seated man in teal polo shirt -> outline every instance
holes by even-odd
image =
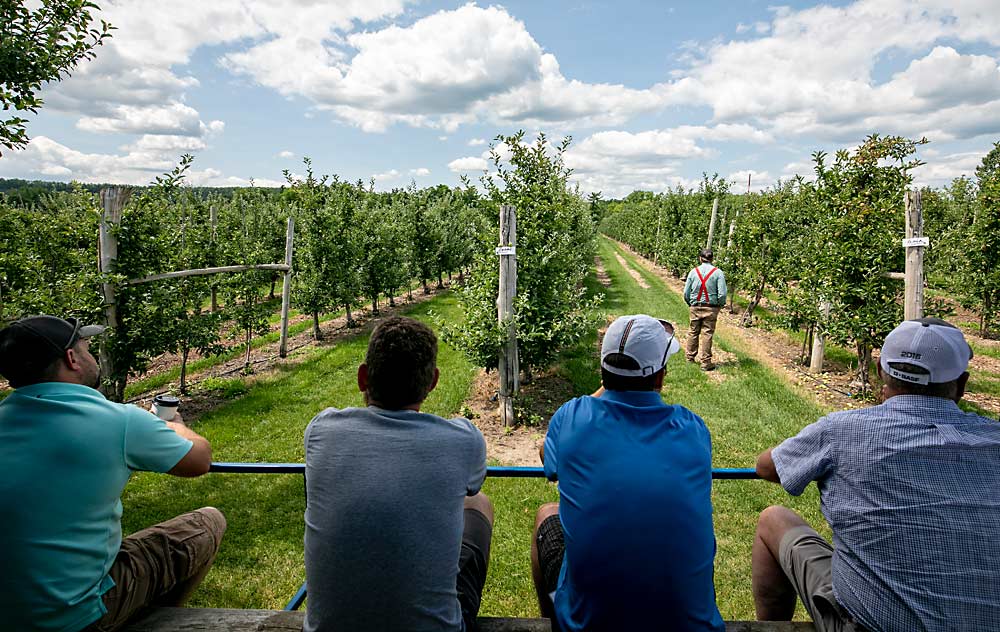
[[[667,358],[679,350],[671,324],[643,315],[619,317],[607,330],[601,347],[602,387],[594,395],[576,398],[563,405],[552,417],[541,453],[547,478],[558,481],[561,502],[544,505],[538,511],[531,552],[533,573],[541,612],[565,632],[578,631],[671,629],[677,631],[720,632],[725,629],[715,602],[713,563],[715,551],[711,498],[711,437],[702,419],[682,406],[665,404],[660,394]]]
[[[0,331],[0,372],[15,390],[0,403],[0,517],[0,628],[14,630],[115,630],[148,605],[180,605],[200,582],[214,560],[227,523],[218,509],[207,507],[179,516],[122,539],[120,495],[132,471],[149,470],[190,478],[207,472],[212,461],[209,442],[185,426],[179,414],[167,423],[139,407],[109,402],[97,389],[100,367],[89,349],[89,338],[104,329],[50,316],[25,317]]]

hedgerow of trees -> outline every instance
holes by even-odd
[[[498,136],[491,148],[491,158],[496,173],[484,175],[481,180],[486,195],[479,207],[481,226],[497,226],[500,206],[511,205],[516,209],[517,290],[513,310],[521,370],[530,381],[532,371],[549,365],[561,349],[572,343],[592,328],[598,296],[587,299],[583,281],[592,265],[596,249],[596,228],[589,205],[567,182],[571,171],[564,165],[563,156],[570,143],[568,138],[553,146],[543,134],[532,144],[525,144],[523,131],[510,136]],[[462,324],[444,325],[445,337],[487,371],[496,367],[499,352],[506,340],[507,323],[498,323],[496,302],[499,288],[499,258],[494,252],[500,234],[494,230],[459,236],[466,243],[476,243],[470,275],[458,295],[467,317]]]
[[[111,35],[112,25],[102,20],[96,22],[92,14],[100,8],[94,3],[84,0],[43,0],[38,3],[7,1],[0,3],[0,110],[13,113],[0,119],[0,146],[9,149],[23,148],[28,142],[26,113],[36,113],[44,103],[38,94],[44,84],[65,78],[80,62],[95,57],[95,48],[101,45]]]
[[[601,230],[662,264],[679,276],[694,263],[697,249],[705,245],[713,197],[719,196],[719,217],[712,244],[717,261],[748,300],[743,324],[751,325],[756,307],[767,293],[777,300],[781,323],[796,331],[819,332],[834,342],[854,346],[857,358],[859,390],[866,390],[871,353],[901,318],[903,283],[886,275],[903,270],[905,252],[900,242],[904,232],[904,192],[912,186],[912,170],[921,164],[913,155],[924,141],[872,135],[853,151],[838,151],[832,161],[823,153],[813,154],[814,180],[796,177],[759,193],[734,195],[716,177],[706,177],[697,190],[678,190],[662,193],[634,192],[623,200],[607,203]],[[998,143],[983,159],[974,179],[962,177],[941,190],[923,189],[924,234],[930,236],[932,246],[926,251],[925,268],[931,286],[980,314],[980,334],[991,335],[1000,309],[1000,147]],[[939,300],[925,299],[925,312],[938,313],[943,309]],[[824,316],[818,307],[822,301],[830,304],[830,316]]]

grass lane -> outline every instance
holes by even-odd
[[[752,467],[757,455],[817,419],[825,412],[797,393],[781,378],[728,339],[724,325],[715,332],[714,345],[737,356],[737,363],[721,365],[711,376],[700,370],[697,364],[685,362],[683,351],[669,360],[664,388],[664,400],[688,407],[705,420],[713,437],[713,463],[715,467]],[[813,484],[800,498],[792,498],[778,486],[762,481],[716,481],[713,487],[714,519],[718,549],[716,560],[716,588],[719,607],[725,619],[750,619],[754,617],[750,586],[750,550],[757,516],[769,504],[783,504],[796,510],[828,537],[829,532],[819,511],[818,492]],[[663,281],[640,265],[626,252],[607,240],[601,240],[600,253],[615,289],[604,306],[610,314],[647,313],[673,321],[681,332],[686,330],[688,309],[681,297],[668,288]],[[616,251],[649,283],[649,289],[642,289],[616,261]]]
[[[229,530],[215,567],[193,600],[193,605],[256,608],[281,608],[304,578],[302,547],[304,502],[301,477],[294,475],[210,475],[194,481],[141,473],[126,488],[124,526],[127,533],[206,503],[219,507],[229,519]],[[284,367],[252,386],[245,396],[204,416],[196,428],[213,442],[216,460],[302,461],[302,432],[313,415],[324,407],[360,405],[361,399],[355,385],[355,372],[367,346],[367,333],[330,347],[319,347],[294,367]],[[724,327],[715,343],[738,356],[738,363],[719,369],[720,383],[677,355],[670,361],[664,394],[666,401],[684,404],[705,418],[713,434],[716,467],[750,466],[756,454],[813,421],[823,412],[799,396],[780,378],[726,341]],[[489,479],[484,488],[494,501],[497,516],[490,569],[481,612],[486,615],[537,616],[527,555],[534,513],[540,503],[557,499],[556,486],[534,479]],[[720,609],[726,619],[753,618],[749,584],[750,545],[757,513],[769,504],[780,502],[797,509],[819,526],[818,498],[814,486],[800,499],[790,499],[779,487],[758,481],[719,481],[713,491],[717,540],[716,581]],[[605,292],[604,310],[613,315],[642,312],[665,317],[686,328],[687,307],[657,278],[632,262],[651,288],[642,290],[614,258],[615,246],[602,239],[600,253],[613,285],[602,289],[591,279],[587,289]],[[445,344],[438,357],[443,378],[424,409],[442,415],[456,414],[467,395],[476,371],[463,357]],[[577,393],[590,393],[599,383],[596,332],[562,355],[557,370],[569,379]],[[449,321],[462,317],[453,296],[445,295],[411,308],[409,314],[426,320],[432,310]]]

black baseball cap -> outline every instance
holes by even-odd
[[[99,325],[82,325],[77,318],[64,319],[48,315],[27,316],[0,330],[0,374],[12,381],[35,374],[61,356],[81,339],[98,335],[104,331],[106,327]]]

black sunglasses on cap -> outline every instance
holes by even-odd
[[[667,343],[661,365],[665,367],[674,335],[675,330],[673,324],[668,321],[661,319],[657,319],[660,324],[661,324],[668,335]]]

